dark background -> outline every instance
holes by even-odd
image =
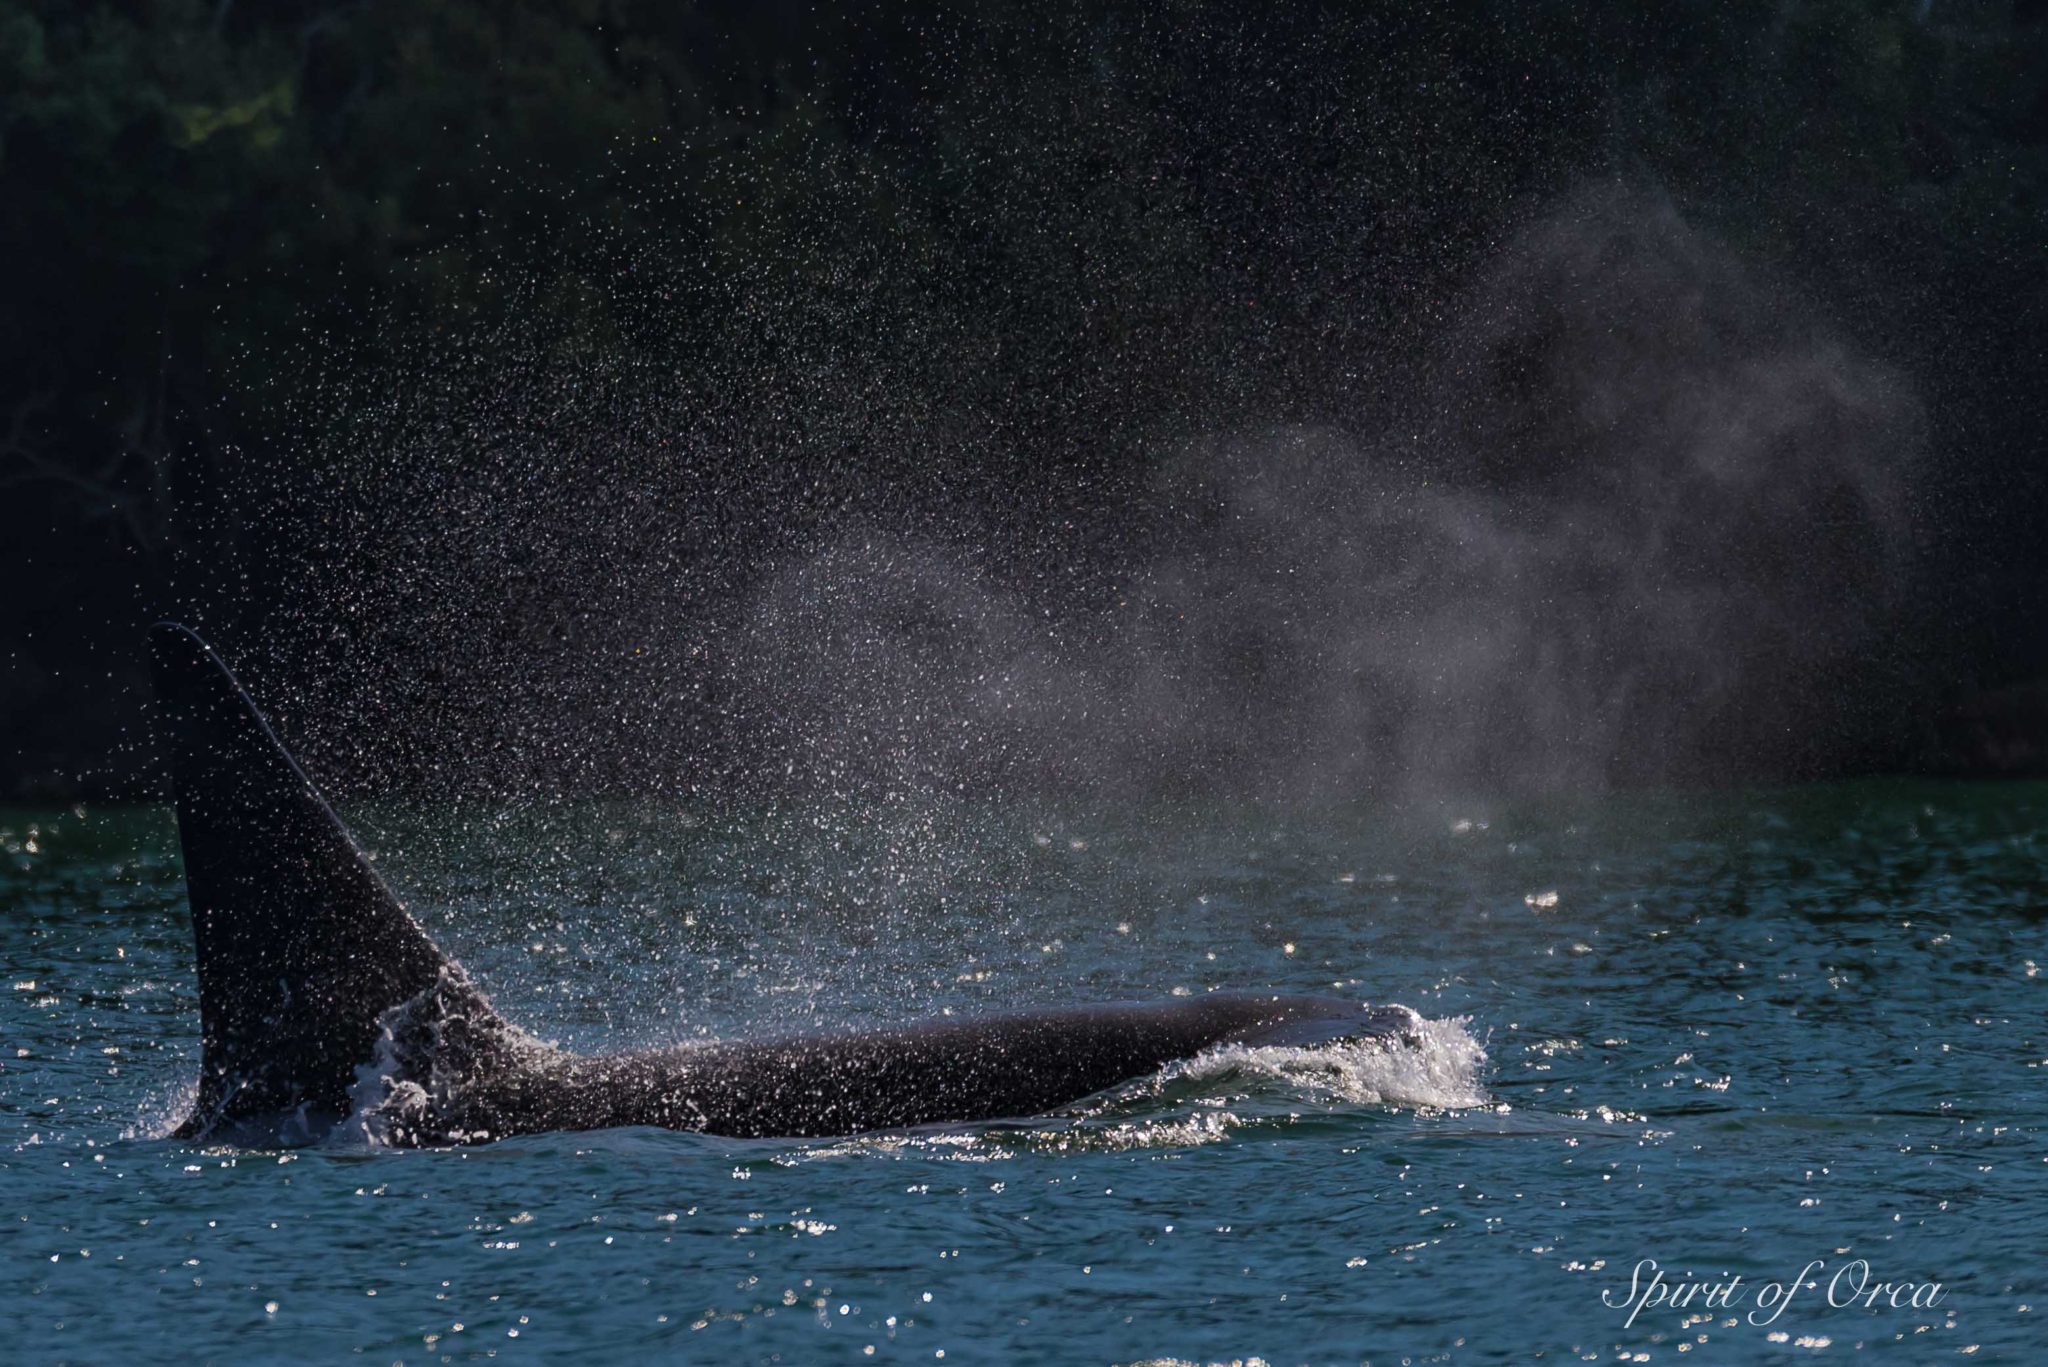
[[[0,798],[153,792],[139,625],[175,614],[210,632],[322,775],[345,790],[903,793],[984,785],[1344,795],[1404,787],[1729,783],[1896,770],[2019,772],[2042,766],[2043,331],[2048,322],[2048,8],[2038,3],[1298,4],[265,3],[0,4]]]

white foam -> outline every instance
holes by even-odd
[[[1464,1109],[1492,1104],[1480,1081],[1487,1058],[1483,1045],[1465,1028],[1470,1018],[1430,1019],[1417,1017],[1414,1043],[1394,1038],[1377,1038],[1308,1047],[1225,1045],[1164,1069],[1162,1078],[1203,1084],[1252,1076],[1316,1095],[1358,1104],[1384,1104],[1438,1110]]]
[[[488,1131],[466,1130],[448,1119],[461,1114],[463,1096],[478,1074],[520,1063],[538,1067],[556,1058],[558,1050],[491,1014],[488,1004],[458,970],[447,970],[424,992],[384,1012],[379,1019],[380,1032],[371,1060],[358,1067],[350,1093],[350,1114],[331,1138],[373,1147],[407,1146],[419,1143],[462,1143],[492,1139]]]
[[[195,1073],[179,1077],[160,1087],[151,1087],[135,1120],[120,1133],[123,1140],[161,1140],[171,1137],[192,1113],[197,1104],[199,1080]]]
[[[424,1086],[406,1076],[408,1064],[399,1045],[387,1012],[371,1061],[359,1066],[350,1093],[350,1114],[330,1139],[346,1143],[351,1141],[370,1147],[388,1147],[398,1143],[423,1118],[431,1101]],[[398,1010],[411,1008],[411,1002]]]

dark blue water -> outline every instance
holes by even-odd
[[[196,995],[171,819],[154,809],[0,814],[0,935],[6,974],[0,1084],[1,1338],[13,1359],[93,1361],[235,1359],[1136,1362],[1743,1361],[1885,1355],[1902,1362],[2041,1360],[2048,1309],[2047,787],[1891,786],[1494,808],[1476,804],[1289,817],[1256,811],[944,809],[857,818],[815,808],[716,818],[665,805],[352,813],[420,916],[515,1020],[572,1046],[648,1043],[1028,1003],[1273,987],[1412,1004],[1435,1022],[1420,1047],[1227,1051],[1031,1122],[829,1142],[744,1142],[640,1130],[530,1137],[465,1150],[391,1151],[358,1134],[290,1152],[197,1148],[166,1138],[195,1075]],[[1718,1282],[1718,1299],[1644,1305],[1686,1282]]]

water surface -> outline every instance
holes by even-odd
[[[1719,796],[1292,813],[1152,807],[1058,812],[965,804],[856,817],[820,806],[715,816],[675,803],[351,812],[416,912],[516,1021],[576,1048],[782,1031],[996,1006],[1267,988],[1409,1003],[1433,1022],[1421,1047],[1223,1051],[1044,1119],[825,1142],[738,1141],[642,1130],[532,1136],[464,1150],[392,1151],[357,1133],[298,1150],[240,1151],[169,1140],[196,1073],[196,996],[172,819],[155,808],[0,813],[0,939],[5,961],[0,1177],[12,1357],[83,1361],[231,1359],[865,1361],[1678,1362],[1884,1355],[1904,1361],[2029,1361],[2048,1315],[2048,1096],[2044,1094],[2048,786],[1861,785]],[[1629,1306],[1651,1284],[1647,1258],[1676,1285],[1715,1282],[1725,1303]]]

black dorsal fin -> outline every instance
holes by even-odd
[[[179,1133],[199,1137],[223,1122],[295,1111],[345,1115],[356,1070],[374,1055],[383,1012],[428,990],[451,965],[390,890],[219,657],[189,628],[164,622],[150,632],[161,732],[169,756],[196,946],[203,1049],[198,1105]]]

